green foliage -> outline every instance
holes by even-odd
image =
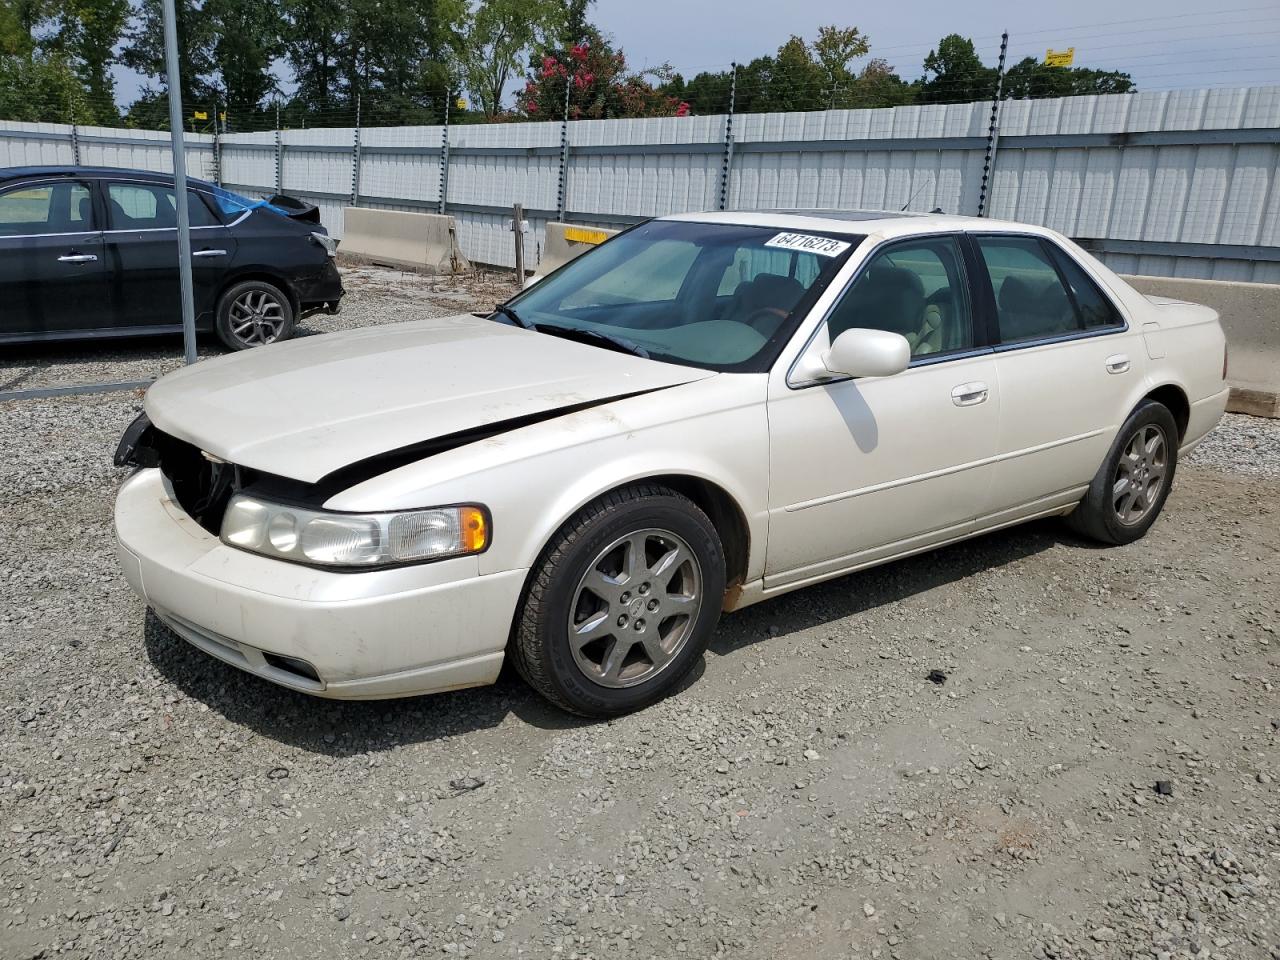
[[[952,33],[943,38],[936,49],[930,51],[923,63],[926,74],[919,85],[919,103],[959,103],[991,99],[996,91],[997,69],[984,66],[971,40]]]
[[[31,122],[83,122],[90,113],[82,84],[71,64],[62,55],[31,52],[27,54],[0,54],[0,118]]]
[[[457,44],[457,57],[465,87],[485,117],[493,119],[502,111],[502,99],[511,79],[519,73],[535,44],[547,47],[568,28],[567,11],[561,0],[483,0],[473,15],[469,16]],[[585,16],[585,1],[577,18]]]
[[[448,101],[454,121],[560,118],[567,95],[572,118],[630,117],[720,113],[729,108],[732,76],[728,70],[699,73],[688,81],[667,67],[638,73],[628,69],[623,52],[587,19],[593,0],[176,0],[184,112],[226,110],[229,130],[263,129],[280,121],[288,126],[350,124],[359,101],[364,124],[438,123]],[[0,118],[56,120],[74,116],[82,123],[167,127],[162,0],[0,0]],[[875,53],[869,38],[855,27],[824,26],[811,41],[793,35],[772,52],[737,67],[735,107],[738,112],[768,112],[984,101],[994,94],[997,77],[970,40],[955,33],[942,38],[923,61],[923,76],[910,83]],[[1010,67],[1004,78],[1005,97],[1032,98],[1131,92],[1135,84],[1125,72],[1052,67],[1029,57]],[[142,93],[121,118],[111,69],[121,63],[145,76]],[[512,79],[527,71],[527,80],[512,109],[503,103]],[[474,109],[461,109],[451,101],[465,89]],[[284,81],[295,91],[287,104],[280,101]]]
[[[1087,68],[1069,68],[1050,66],[1028,56],[1007,71],[1004,82],[1004,95],[1013,98],[1042,98],[1111,93],[1127,93],[1135,89],[1130,74],[1117,71],[1104,71]]]
[[[650,82],[650,77],[664,84],[673,77],[669,67],[638,73],[628,72],[625,55],[594,27],[588,26],[582,40],[539,51],[531,58],[530,71],[524,90],[519,94],[517,108],[529,120],[554,120],[564,116],[567,91],[569,119],[600,119],[684,115],[688,110],[687,105]]]

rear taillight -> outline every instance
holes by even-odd
[[[1224,348],[1222,372],[1222,378],[1224,382],[1227,380],[1228,374],[1228,346],[1224,341]]]

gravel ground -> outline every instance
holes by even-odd
[[[201,655],[152,620],[118,575],[110,544],[110,505],[119,478],[108,456],[140,402],[132,393],[1,403],[0,612],[0,957],[259,957],[864,958],[1280,958],[1280,654],[1280,424],[1232,416],[1181,470],[1165,515],[1139,544],[1100,550],[1043,521],[812,588],[726,617],[693,684],[646,712],[601,724],[560,715],[506,674],[495,687],[385,703],[333,703],[284,692]],[[406,301],[369,288],[343,317],[391,316]]]
[[[340,315],[315,314],[300,322],[296,335],[306,335],[490,308],[513,293],[512,275],[482,273],[460,277],[428,277],[385,268],[343,265],[342,274],[347,292]],[[118,340],[102,343],[37,344],[6,348],[0,360],[0,391],[43,388],[102,382],[142,380],[159,376],[183,365],[183,345],[180,335]],[[227,351],[213,335],[203,335],[197,344],[200,357],[216,356]]]

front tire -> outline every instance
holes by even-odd
[[[1121,545],[1133,542],[1144,536],[1157,519],[1171,490],[1177,463],[1179,435],[1176,421],[1166,406],[1153,400],[1144,400],[1130,415],[1119,431],[1106,459],[1095,476],[1081,504],[1066,518],[1069,526],[1077,532],[1106,544]]]
[[[220,340],[231,350],[242,350],[287,339],[293,334],[295,318],[292,303],[288,295],[278,287],[265,281],[247,280],[233,285],[224,292],[217,305],[215,327]]]
[[[647,706],[671,692],[703,655],[718,620],[725,587],[725,564],[722,545],[711,521],[691,500],[668,488],[652,484],[635,484],[610,493],[585,506],[559,529],[535,564],[509,648],[516,669],[538,693],[567,711],[591,717],[616,716]]]

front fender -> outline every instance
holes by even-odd
[[[431,457],[364,482],[330,499],[325,506],[338,510],[396,510],[459,502],[480,502],[490,509],[493,522],[493,543],[481,557],[481,573],[529,568],[557,529],[580,508],[605,492],[634,481],[666,475],[693,477],[719,486],[735,501],[747,523],[750,545],[748,580],[762,575],[768,518],[768,432],[764,375],[720,376],[596,407],[519,429]]]

